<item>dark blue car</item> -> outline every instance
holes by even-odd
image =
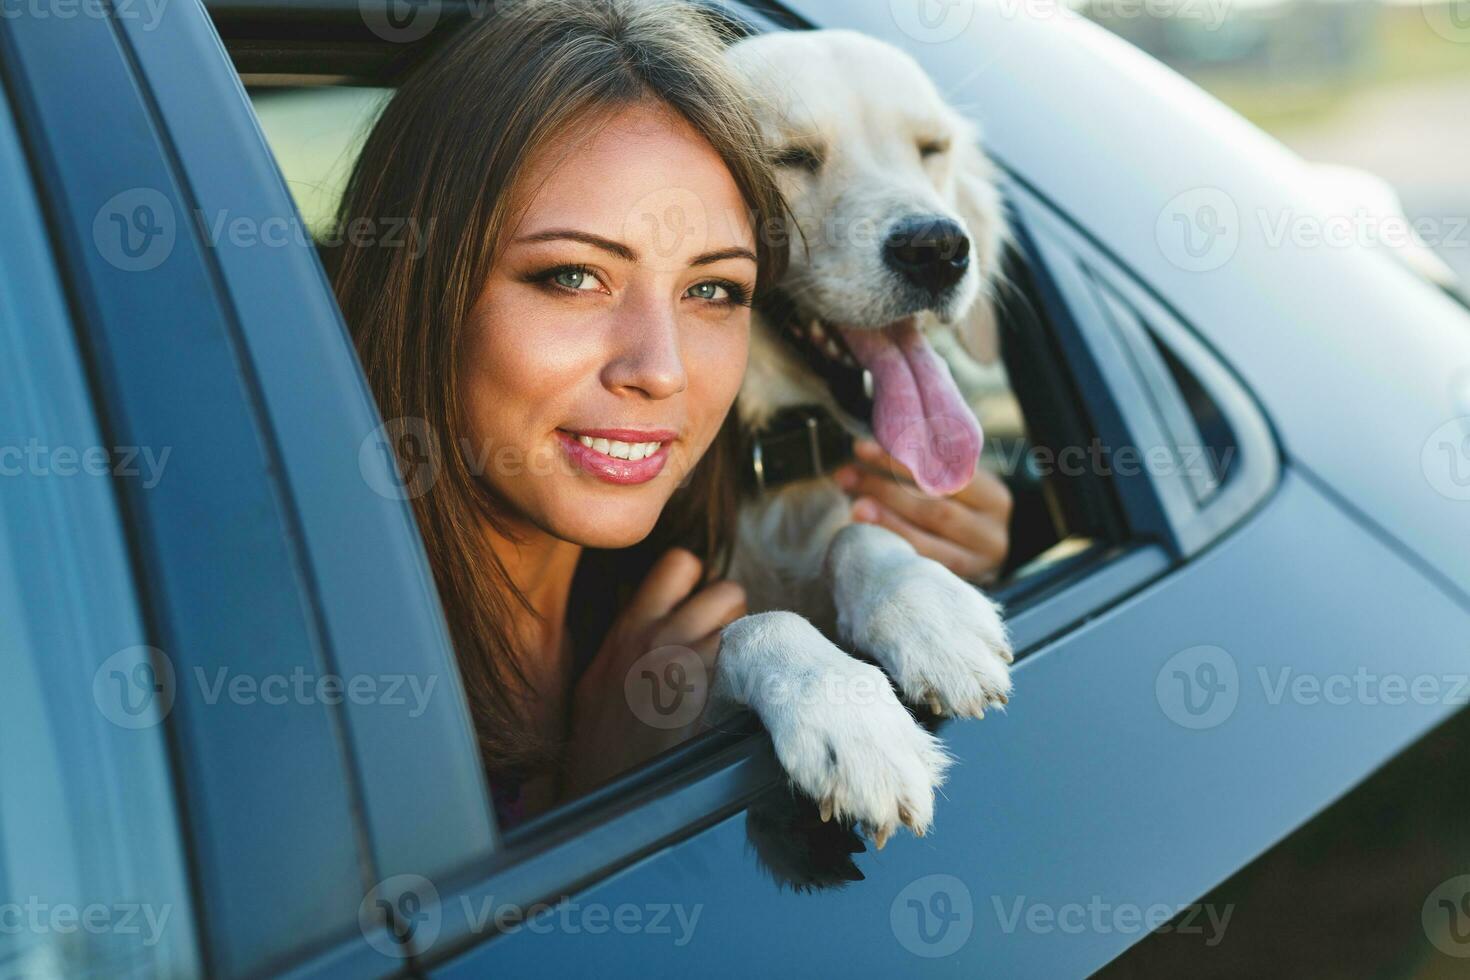
[[[1113,968],[1146,970],[1142,951],[1172,935],[1203,965],[1249,910],[1216,888],[1454,714],[1470,696],[1470,319],[1454,300],[1371,248],[1320,246],[1268,234],[1280,215],[1325,216],[1309,168],[1221,105],[1060,5],[731,0],[714,9],[741,31],[852,27],[904,46],[983,124],[1016,232],[1004,337],[1011,401],[986,418],[1017,499],[1016,555],[1000,588],[1017,641],[1016,695],[1007,715],[939,729],[959,762],[938,803],[935,833],[874,852],[791,797],[763,734],[752,721],[701,736],[570,805],[502,835],[495,823],[440,607],[399,473],[328,285],[292,173],[330,117],[350,132],[367,95],[390,88],[447,33],[493,4],[362,0],[37,0],[0,15],[0,911],[0,976],[1086,976],[1163,929]],[[1442,851],[1384,914],[1449,976],[1470,950],[1470,851]],[[1375,880],[1349,877],[1295,914],[1322,917]],[[1448,751],[1433,770],[1445,784],[1467,782]],[[1412,816],[1421,799],[1405,784],[1391,813]]]

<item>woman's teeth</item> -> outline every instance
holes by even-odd
[[[582,435],[577,437],[579,442],[585,446],[605,455],[624,460],[637,461],[652,455],[658,451],[663,444],[659,442],[629,443]]]

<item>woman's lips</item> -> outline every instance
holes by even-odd
[[[556,434],[572,461],[589,473],[607,482],[622,485],[641,484],[653,479],[662,471],[669,457],[669,446],[678,433],[668,430],[638,430],[618,429],[572,430],[558,429]],[[650,450],[655,443],[657,448],[638,459],[626,459],[609,454],[616,451],[631,454]]]

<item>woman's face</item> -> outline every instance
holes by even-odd
[[[462,381],[469,430],[459,449],[470,465],[525,520],[556,537],[590,547],[625,547],[647,536],[668,500],[712,443],[739,389],[747,358],[751,296],[756,280],[755,237],[743,198],[719,155],[683,119],[657,103],[629,106],[538,148],[512,197],[514,221],[469,321]]]

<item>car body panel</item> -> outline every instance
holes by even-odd
[[[181,799],[201,905],[207,969],[224,973],[247,972],[355,922],[355,916],[306,916],[307,908],[338,908],[359,895],[362,869],[353,831],[356,816],[332,713],[323,703],[247,704],[218,684],[324,670],[267,449],[262,440],[228,319],[220,310],[205,248],[190,234],[184,195],[120,40],[107,19],[23,17],[0,21],[7,82],[51,223],[106,436],[113,444],[169,454],[156,482],[118,480],[146,605],[147,643],[170,659],[179,685],[166,723],[179,760]],[[173,215],[173,238],[163,230]]]
[[[123,20],[142,75],[156,96],[160,119],[174,132],[179,164],[189,182],[199,226],[239,322],[243,353],[258,384],[260,409],[281,458],[281,478],[299,523],[308,584],[320,606],[329,670],[382,696],[343,699],[341,708],[360,771],[365,823],[379,880],[408,872],[435,875],[459,866],[468,852],[487,854],[495,847],[489,800],[439,602],[407,499],[429,486],[399,478],[386,447],[396,431],[383,427],[312,243],[251,110],[249,101],[202,6],[182,2],[164,8],[155,24]],[[411,233],[389,222],[380,231],[384,247],[421,248]],[[424,427],[404,437],[435,437]]]

